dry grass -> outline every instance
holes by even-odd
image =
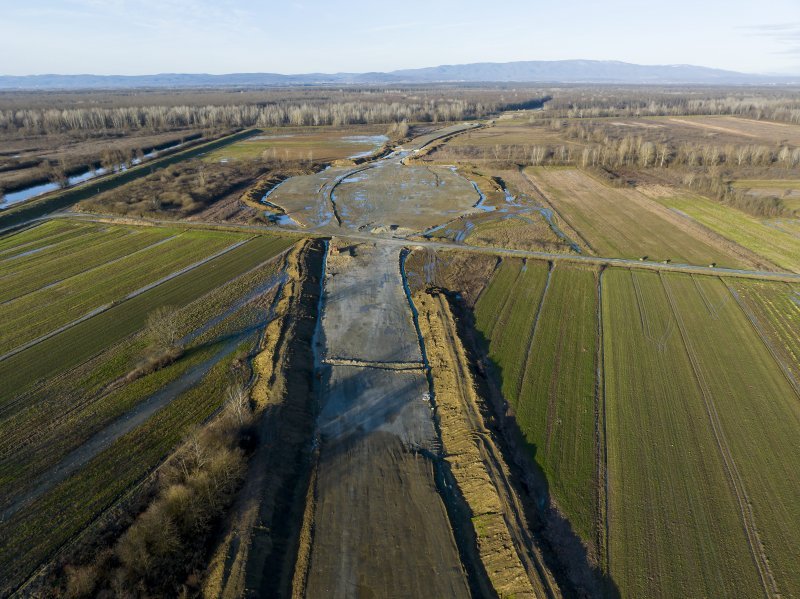
[[[420,329],[425,339],[433,377],[438,416],[440,420],[445,451],[457,483],[469,506],[477,540],[479,554],[493,588],[502,597],[536,597],[539,589],[535,590],[517,553],[503,512],[512,507],[504,504],[485,464],[481,449],[484,443],[492,442],[478,414],[478,399],[463,347],[455,332],[455,325],[447,301],[440,295],[417,294],[414,301],[420,313]],[[482,437],[482,441],[477,441],[476,436]]]
[[[564,219],[577,230],[595,254],[612,257],[637,258],[646,256],[651,260],[670,260],[683,263],[703,265],[711,263],[727,266],[741,266],[741,261],[720,247],[708,235],[704,238],[662,215],[657,205],[637,190],[611,187],[577,169],[543,168],[529,168],[526,172]]]
[[[204,159],[209,162],[232,161],[262,158],[287,161],[329,162],[339,159],[343,159],[379,148],[385,140],[378,137],[385,134],[386,126],[354,126],[347,127],[317,127],[269,129],[254,137],[208,154]]]
[[[744,143],[787,144],[793,146],[800,145],[800,126],[790,124],[755,120],[729,116],[718,116],[716,117],[686,117],[666,119],[664,122],[682,127],[698,128],[714,139]]]

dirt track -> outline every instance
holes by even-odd
[[[334,364],[322,364],[323,385],[318,425],[320,448],[314,502],[310,561],[304,576],[306,597],[469,597],[470,591],[444,503],[438,494],[430,455],[439,445],[430,405],[426,399],[428,384],[422,370],[402,371],[371,367]],[[399,248],[365,243],[352,248],[334,240],[327,270],[320,357],[349,361],[423,363],[419,344],[401,279]]]

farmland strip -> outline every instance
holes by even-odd
[[[548,270],[544,288],[538,304],[532,327],[529,332],[525,352],[522,356],[524,360],[524,364],[517,383],[517,390],[516,395],[518,398],[521,391],[525,386],[526,377],[530,369],[531,355],[531,351],[539,324],[540,317],[550,284],[554,268],[554,265],[551,261],[548,265]]]
[[[159,240],[113,259],[86,267],[82,270],[72,273],[67,272],[66,276],[52,281],[44,285],[29,290],[4,301],[0,302],[0,306],[2,306],[23,298],[30,294],[41,290],[50,288],[71,278],[77,276],[87,273],[124,260],[130,257],[150,250],[173,240],[183,233],[178,233]],[[16,285],[15,293],[20,289]],[[69,256],[70,260],[74,257]],[[62,270],[61,275],[65,274]],[[98,249],[93,247],[94,250]]]
[[[597,548],[601,563],[602,570],[608,575],[610,568],[610,556],[608,504],[608,492],[609,488],[606,403],[604,338],[602,293],[602,277],[606,269],[602,268],[597,275],[596,293],[597,345],[595,357],[596,365],[595,394],[595,433],[596,445],[595,456],[597,471],[596,479],[597,495],[597,513],[596,517],[597,543]]]
[[[731,286],[727,280],[720,278],[736,302],[742,312],[751,324],[755,333],[760,339],[775,361],[794,390],[800,400],[800,383],[788,367],[784,360],[781,357],[756,317],[750,309],[745,303],[738,292]]]
[[[711,391],[700,367],[696,353],[690,341],[680,313],[669,285],[662,277],[662,283],[683,341],[684,347],[689,358],[695,378],[701,393],[717,446],[724,463],[729,482],[738,502],[743,525],[746,533],[750,550],[761,580],[764,592],[767,597],[780,596],[757,528],[749,497],[721,425]]]
[[[119,301],[103,305],[62,326],[11,350],[0,356],[1,362],[15,355],[65,331],[107,310],[121,302],[129,300],[181,275],[189,272],[243,245],[250,240],[242,240],[212,255],[157,280],[129,293]]]
[[[169,280],[158,287],[111,308],[86,321],[0,362],[0,379],[9,383],[0,390],[0,405],[4,405],[8,400],[46,375],[53,375],[65,369],[80,363],[112,343],[139,329],[143,324],[148,313],[158,305],[183,305],[224,282],[248,270],[265,259],[270,253],[279,254],[287,249],[293,243],[290,239],[261,236],[228,253],[191,271]]]

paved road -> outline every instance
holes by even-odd
[[[131,224],[155,225],[192,228],[210,228],[249,232],[278,234],[299,237],[328,237],[335,235],[348,240],[373,242],[402,247],[426,247],[442,250],[453,250],[494,255],[503,255],[553,261],[561,261],[588,264],[602,265],[686,273],[783,281],[794,283],[800,282],[800,273],[740,269],[671,263],[654,262],[631,259],[596,256],[564,254],[511,249],[491,246],[476,246],[426,240],[414,240],[383,234],[370,234],[348,229],[331,232],[315,230],[288,230],[282,227],[271,225],[244,225],[209,222],[189,222],[160,219],[149,219],[69,212],[62,212],[49,215],[38,220],[48,220],[58,218],[67,218],[92,222],[105,222],[114,221]]]

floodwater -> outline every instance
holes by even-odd
[[[350,159],[355,159],[368,156],[388,141],[388,137],[384,135],[374,135],[370,136],[364,135],[358,135],[354,136],[349,136],[341,138],[347,143],[360,144],[365,144],[370,143],[373,147],[370,149],[347,157]]]

